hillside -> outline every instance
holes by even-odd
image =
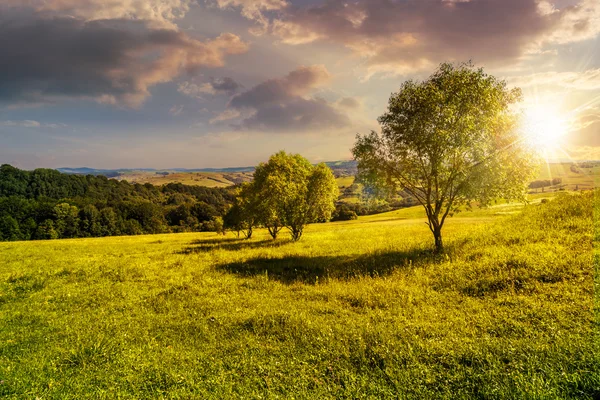
[[[437,258],[428,251],[433,241],[418,207],[351,221],[310,225],[300,243],[267,240],[266,232],[259,230],[251,242],[212,233],[196,233],[51,241],[0,243],[0,395],[10,399],[147,398],[568,398],[596,399],[600,394],[599,326],[594,314],[592,253],[594,196],[591,191],[581,195],[563,195],[547,203],[526,206],[511,205],[457,214],[445,228],[448,257]]]
[[[190,170],[181,169],[167,170],[142,169],[132,170],[95,170],[87,168],[73,169],[62,168],[61,171],[67,173],[88,173],[101,175],[134,183],[149,183],[160,186],[170,183],[180,183],[193,186],[216,187],[225,187],[252,180],[253,168],[241,168]],[[532,183],[533,187],[529,189],[530,194],[553,192],[594,189],[595,185],[594,181],[600,174],[600,163],[596,162],[571,163],[564,162],[560,163],[551,163],[543,165],[538,175]],[[361,186],[353,183],[357,170],[355,161],[335,161],[326,163],[332,170],[338,181],[338,185],[341,195],[339,200],[350,205],[361,203]],[[558,183],[552,183],[553,178]]]
[[[254,167],[213,168],[197,169],[184,169],[180,168],[172,169],[153,169],[149,168],[131,169],[96,169],[84,167],[81,168],[58,168],[57,170],[65,174],[86,175],[99,175],[120,180],[125,180],[131,183],[150,183],[154,185],[162,185],[170,183],[181,183],[187,185],[193,185],[209,187],[224,187],[251,181]],[[332,169],[336,177],[353,177],[356,173],[356,162],[352,161],[334,161],[325,163]]]

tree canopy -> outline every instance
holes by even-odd
[[[255,224],[260,224],[268,228],[270,234],[275,239],[282,227],[286,227],[290,232],[293,241],[301,238],[305,224],[330,220],[335,207],[335,201],[338,196],[338,188],[332,172],[324,163],[314,166],[306,159],[298,154],[288,154],[282,151],[271,156],[268,162],[259,164],[255,170],[253,182],[249,184],[240,192],[236,205],[240,209],[232,209],[230,217],[226,219],[231,227],[242,226],[246,231]],[[235,225],[231,221],[236,221],[235,216],[241,218]]]
[[[428,225],[434,236],[436,249],[443,250],[442,229],[446,218],[461,207],[475,201],[484,206],[499,198],[523,200],[527,183],[530,179],[538,161],[521,136],[518,129],[519,117],[513,106],[522,99],[519,88],[508,89],[506,83],[467,63],[456,65],[444,62],[427,80],[420,82],[410,80],[403,83],[399,91],[391,95],[387,111],[377,119],[381,125],[381,134],[374,131],[364,136],[359,135],[352,151],[358,163],[359,179],[366,184],[382,189],[393,190],[400,188],[411,194],[425,209],[428,219]]]

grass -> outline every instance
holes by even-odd
[[[346,222],[310,225],[299,244],[282,239],[272,243],[261,229],[251,241],[202,233],[49,241],[0,243],[0,396],[16,399],[153,398],[590,398],[600,397],[599,320],[594,311],[593,237],[593,203],[598,216],[600,208],[591,193],[561,196],[545,204],[532,204],[526,207],[508,206],[515,215],[491,209],[460,213],[444,227],[448,253],[441,257],[430,253],[431,236],[417,207]]]
[[[158,174],[154,172],[142,171],[136,171],[129,174],[122,175],[117,179],[122,180],[126,180],[132,183],[150,183],[154,185],[162,185],[170,183],[181,183],[186,185],[190,185],[210,187],[223,187],[232,186],[238,181],[250,181],[253,174],[241,172],[226,173],[208,172],[171,172],[167,175]]]

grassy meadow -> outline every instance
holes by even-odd
[[[226,187],[231,186],[239,182],[245,182],[250,181],[252,177],[252,173],[240,172],[223,173],[217,172],[177,172],[171,171],[166,175],[150,171],[134,171],[118,176],[118,180],[126,180],[131,183],[138,183],[143,184],[148,183],[159,186],[171,183],[178,183],[195,186],[214,187]]]
[[[231,234],[193,233],[124,237],[0,243],[0,397],[13,399],[222,398],[523,398],[540,399],[573,398],[594,399],[600,397],[600,345],[597,290],[594,298],[593,243],[600,231],[594,224],[600,214],[600,200],[588,192],[523,206],[502,204],[488,209],[461,213],[448,221],[444,229],[447,256],[431,254],[432,238],[419,207],[342,222],[310,225],[299,243],[292,243],[285,237],[272,242],[261,229],[247,242]],[[596,272],[600,261],[600,251],[596,250]]]

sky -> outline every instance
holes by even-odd
[[[0,0],[0,162],[26,169],[67,167],[120,168],[192,168],[249,166],[265,160],[279,149],[301,154],[314,162],[350,159],[355,136],[378,128],[377,117],[384,113],[389,96],[407,79],[424,80],[443,62],[473,61],[475,65],[523,90],[523,111],[542,132],[554,159],[600,159],[600,0],[87,0]]]

